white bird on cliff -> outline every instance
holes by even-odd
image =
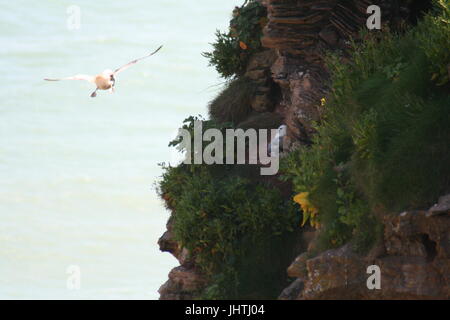
[[[121,72],[125,70],[139,61],[149,57],[157,53],[162,47],[161,46],[153,52],[147,55],[140,58],[134,60],[113,71],[109,69],[104,70],[102,73],[92,76],[90,75],[80,74],[70,77],[50,79],[51,78],[46,78],[43,80],[49,81],[72,80],[83,80],[87,81],[96,85],[96,90],[89,96],[93,97],[97,97],[97,90],[108,90],[112,93],[114,92],[115,88],[116,75]]]
[[[268,147],[268,150],[271,156],[278,156],[280,152],[280,148],[282,151],[283,143],[283,139],[285,135],[286,137],[287,131],[287,126],[283,124],[277,130],[277,132],[275,136],[271,141]]]

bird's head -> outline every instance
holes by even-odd
[[[106,76],[109,76],[114,74],[113,70],[109,69],[107,69],[103,71],[102,74]]]
[[[280,136],[281,137],[285,136],[287,133],[287,127],[286,125],[282,125],[278,128],[278,132]]]
[[[102,74],[105,78],[109,78],[110,81],[115,81],[114,74],[114,73],[111,69],[107,69],[103,71]]]

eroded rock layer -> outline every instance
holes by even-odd
[[[280,299],[290,300],[296,299],[450,299],[450,204],[439,203],[441,210],[436,214],[432,207],[429,211],[407,211],[393,217],[384,217],[384,240],[366,256],[361,256],[353,252],[350,243],[338,249],[327,251],[313,258],[308,258],[308,254],[303,254],[296,258],[286,272],[296,280],[281,294]],[[367,282],[372,273],[368,273],[368,266],[377,265],[380,271],[380,288],[368,289]]]

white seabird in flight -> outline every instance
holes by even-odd
[[[117,74],[125,70],[139,61],[146,58],[151,56],[158,52],[162,47],[161,46],[153,52],[143,57],[134,60],[115,70],[106,69],[102,73],[92,76],[90,75],[80,74],[70,77],[52,79],[46,78],[43,80],[49,81],[72,80],[83,80],[87,81],[96,85],[96,89],[90,96],[95,98],[97,94],[97,90],[110,90],[111,93],[114,92],[115,83]]]

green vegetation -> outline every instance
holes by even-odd
[[[277,114],[269,112],[259,113],[255,112],[244,121],[239,123],[237,127],[245,130],[252,128],[257,130],[260,129],[277,129],[281,125],[283,120],[281,116]]]
[[[159,186],[159,193],[173,213],[173,230],[175,238],[195,256],[197,264],[205,274],[211,277],[208,288],[204,291],[204,298],[213,299],[238,299],[275,298],[285,283],[285,269],[293,257],[290,248],[296,243],[291,239],[295,236],[300,216],[294,203],[277,191],[269,181],[250,177],[250,173],[257,170],[257,166],[227,165],[190,165],[182,164],[176,167],[163,167],[164,173]],[[219,125],[213,121],[203,121],[203,129],[214,127],[224,131],[230,124]],[[185,121],[184,128],[190,131],[194,128],[194,121],[199,119],[191,116]],[[183,150],[180,138],[170,144]]]
[[[400,36],[386,33],[363,35],[364,42],[358,45],[354,44],[350,63],[344,64],[339,55],[333,55],[328,59],[332,78],[332,90],[325,105],[324,115],[320,124],[316,124],[317,133],[312,146],[300,148],[286,159],[284,165],[285,178],[292,181],[296,193],[309,192],[309,200],[318,211],[322,248],[336,247],[352,240],[358,250],[365,251],[373,244],[380,232],[379,216],[411,208],[426,208],[445,192],[450,191],[450,101],[447,68],[450,62],[449,4],[439,0],[440,8],[439,15],[429,15],[413,29]]]
[[[261,50],[261,44],[260,39],[262,35],[262,29],[267,20],[266,15],[266,9],[258,2],[254,0],[245,1],[242,7],[236,7],[233,13],[233,17],[230,23],[230,28],[227,33],[223,33],[217,30],[216,35],[217,39],[213,46],[213,51],[203,53],[204,56],[209,59],[210,65],[215,66],[216,70],[225,78],[229,78],[236,75],[242,75],[249,58],[252,54]]]
[[[319,229],[319,250],[340,246],[350,241],[359,252],[367,252],[382,232],[380,216],[411,208],[426,208],[441,195],[450,191],[450,105],[448,68],[450,63],[450,12],[447,2],[440,0],[439,12],[426,16],[418,25],[401,36],[384,32],[375,32],[362,35],[364,41],[353,45],[350,59],[343,59],[338,52],[329,56],[328,65],[332,77],[330,96],[322,98],[322,120],[314,125],[317,132],[312,145],[301,147],[282,160],[283,178],[291,183],[296,195],[274,178],[260,177],[258,166],[242,165],[195,165],[163,166],[164,171],[158,192],[172,211],[174,236],[179,243],[190,251],[198,267],[211,279],[201,297],[209,299],[246,299],[275,298],[285,284],[285,269],[291,261],[296,237],[301,230],[300,204],[306,222]],[[255,86],[242,73],[249,55],[259,49],[263,10],[254,0],[235,10],[229,34],[219,34],[213,53],[205,54],[225,78],[235,76],[209,107],[210,121],[191,117],[185,120],[183,128],[193,133],[195,120],[202,120],[203,129],[216,128],[223,132],[228,128],[277,128],[283,119],[271,113],[257,113],[251,109],[250,102],[255,93]],[[181,138],[168,144],[184,150]]]
[[[436,16],[430,15],[425,16],[426,32],[419,32],[418,37],[422,47],[430,63],[430,68],[429,70],[432,75],[432,79],[435,80],[438,85],[448,84],[450,75],[450,19],[449,0],[440,0],[436,1],[442,11],[440,15]],[[443,50],[443,48],[447,48],[448,50]]]
[[[249,116],[252,111],[250,103],[256,91],[256,85],[249,79],[245,77],[242,77],[229,81],[222,91],[214,100],[210,102],[208,107],[210,118],[220,123],[224,123],[229,122],[237,124],[245,120]]]

